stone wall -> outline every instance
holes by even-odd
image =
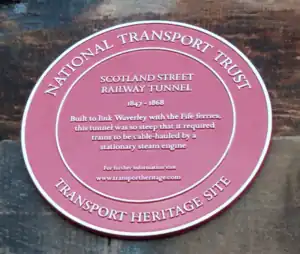
[[[273,140],[269,155],[264,166],[252,185],[232,206],[212,220],[187,232],[177,236],[145,241],[119,240],[98,235],[87,231],[63,218],[44,201],[33,184],[25,167],[18,142],[4,141],[0,143],[0,253],[7,254],[66,254],[97,254],[212,254],[284,254],[299,254],[300,246],[300,141],[299,137],[277,138]]]
[[[196,25],[207,29],[226,38],[246,54],[258,69],[263,77],[269,91],[272,101],[274,117],[274,135],[278,136],[295,135],[300,135],[300,85],[300,28],[298,24],[300,20],[300,15],[296,10],[300,5],[288,1],[284,9],[276,10],[277,6],[268,1],[260,8],[256,5],[245,5],[245,2],[229,0],[225,1],[207,0],[170,0],[166,1],[158,0],[144,1],[122,0],[108,0],[82,1],[76,0],[52,1],[44,0],[38,4],[36,0],[28,3],[28,12],[15,14],[13,7],[0,10],[0,50],[1,54],[0,63],[1,72],[0,79],[0,99],[3,104],[0,108],[0,139],[19,139],[20,122],[24,106],[29,94],[38,78],[50,63],[72,44],[94,32],[114,25],[130,21],[155,19],[174,20]],[[74,7],[74,11],[70,12],[70,6]]]
[[[300,38],[299,15],[300,0],[272,1],[228,0],[224,1],[212,0],[45,0],[27,0],[24,10],[17,12],[14,5],[0,8],[0,142],[0,161],[0,254],[78,253],[131,254],[191,253],[222,254],[249,253],[264,254],[300,253],[300,156]],[[274,137],[269,156],[261,172],[249,190],[226,211],[207,223],[179,236],[147,241],[124,241],[101,236],[84,230],[61,217],[41,198],[29,177],[22,158],[19,141],[20,123],[26,101],[37,79],[54,59],[72,44],[94,32],[124,22],[149,19],[161,19],[181,21],[208,29],[224,37],[244,52],[257,67],[266,83],[272,102],[274,121]]]

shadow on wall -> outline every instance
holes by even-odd
[[[0,11],[0,102],[0,139],[19,139],[20,122],[24,107],[29,94],[38,78],[52,61],[57,57],[68,47],[79,40],[96,31],[113,25],[130,21],[156,19],[160,19],[181,21],[208,29],[226,38],[244,52],[256,66],[262,75],[267,85],[272,101],[274,116],[274,135],[300,135],[300,27],[296,24],[300,23],[300,15],[294,10],[274,10],[265,9],[270,6],[270,1],[265,1],[265,8],[256,8],[255,3],[251,2],[254,7],[249,8],[249,2],[229,0],[225,1],[209,0],[202,1],[194,0],[146,0],[142,1],[134,0],[29,0],[27,14],[15,14],[12,7]],[[288,9],[293,1],[286,1]]]
[[[20,0],[1,0],[0,2],[0,6],[3,5],[7,5],[19,3],[22,1]]]
[[[287,174],[284,185],[285,186],[284,199],[284,207],[281,219],[280,216],[277,221],[273,228],[272,222],[269,223],[272,225],[268,225],[268,228],[276,229],[271,233],[275,234],[276,239],[281,246],[290,254],[299,254],[299,249],[295,246],[299,247],[297,243],[299,238],[300,228],[300,223],[298,219],[298,216],[300,212],[300,207],[296,205],[298,204],[300,199],[300,172],[299,168],[300,158],[294,157],[290,164],[289,168],[296,169],[298,168],[298,173],[295,172],[291,175]],[[286,232],[281,229],[286,227]],[[296,175],[296,178],[292,176],[292,175]]]
[[[73,17],[83,12],[83,9],[87,7],[96,2],[100,4],[103,0],[36,0],[20,0],[19,3],[6,5],[1,5],[2,7],[0,10],[1,14],[0,17],[1,21],[9,22],[12,23],[13,21],[18,29],[12,29],[12,27],[2,25],[0,32],[5,34],[19,32],[23,32],[28,30],[32,30],[49,28],[58,27],[67,24],[72,23]]]
[[[189,18],[204,15],[211,18],[214,17],[218,18],[227,15],[242,13],[248,10],[262,10],[275,11],[284,10],[288,9],[296,11],[300,10],[300,5],[296,2],[299,0],[287,0],[283,1],[279,0],[224,0],[222,1],[216,0],[131,0],[36,0],[5,0],[1,6],[6,3],[10,3],[9,8],[2,9],[0,19],[2,22],[4,15],[11,22],[15,22],[20,31],[28,30],[41,29],[52,27],[56,27],[76,21],[99,20],[106,18],[121,18],[133,15],[141,15],[147,13],[153,13],[163,15],[170,13],[174,13],[188,16]],[[3,31],[10,32],[9,28]],[[13,6],[11,3],[15,3]]]

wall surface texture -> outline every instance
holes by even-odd
[[[245,254],[249,253],[262,254],[299,254],[300,248],[300,158],[300,138],[277,138],[273,140],[271,150],[265,165],[249,190],[228,209],[214,219],[199,227],[178,236],[147,241],[143,240],[135,241],[112,239],[88,232],[64,219],[46,203],[38,193],[29,176],[25,167],[18,142],[10,141],[4,141],[0,143],[0,253],[10,254],[39,253],[56,254],[60,253],[81,254],[89,253],[118,254],[196,254],[200,253],[215,254]]]
[[[93,253],[116,254],[153,254],[157,253],[184,254],[204,253],[221,254],[249,253],[266,254],[300,253],[300,77],[300,0],[256,0],[106,0],[29,0],[17,5],[0,5],[0,254],[15,254],[66,253],[75,254]],[[251,187],[228,209],[214,219],[181,235],[148,241],[140,241],[118,240],[91,233],[65,220],[43,200],[30,179],[24,164],[19,143],[20,123],[26,101],[36,81],[50,63],[72,44],[92,33],[111,26],[131,21],[156,19],[180,21],[205,28],[227,39],[247,55],[257,68],[265,81],[272,101],[274,126],[273,139],[269,154],[264,166]]]

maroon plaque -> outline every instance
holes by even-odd
[[[266,88],[258,72],[250,62],[239,50],[222,38],[206,30],[182,23],[159,21],[146,21],[120,25],[98,32],[79,42],[66,51],[53,62],[38,81],[28,101],[24,115],[22,129],[22,147],[27,167],[36,186],[49,203],[65,216],[89,229],[118,236],[139,237],[161,235],[183,230],[211,218],[235,200],[250,183],[258,171],[267,152],[271,135],[271,106]]]

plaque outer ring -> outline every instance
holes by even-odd
[[[63,215],[69,219],[90,230],[120,237],[131,238],[140,238],[160,236],[180,232],[204,222],[216,216],[235,201],[250,185],[259,171],[262,165],[269,148],[272,134],[272,109],[270,99],[265,84],[256,68],[250,61],[239,49],[223,38],[205,29],[196,26],[174,21],[149,20],[147,21],[141,21],[125,23],[108,28],[95,33],[81,40],[70,47],[66,50],[50,64],[38,80],[32,91],[26,104],[22,120],[21,133],[21,144],[24,160],[28,171],[32,180],[40,193],[51,205],[53,207]],[[247,180],[235,194],[223,204],[213,211],[198,219],[180,226],[175,227],[165,230],[146,232],[129,232],[117,231],[99,227],[86,222],[74,216],[60,207],[44,190],[35,176],[32,170],[26,151],[25,138],[26,119],[32,101],[36,91],[43,79],[56,63],[60,61],[67,53],[86,41],[98,35],[121,28],[141,24],[168,24],[191,29],[204,33],[220,41],[231,48],[246,62],[253,72],[258,80],[265,97],[268,115],[268,120],[267,118],[268,125],[265,143],[260,157],[256,166]]]

